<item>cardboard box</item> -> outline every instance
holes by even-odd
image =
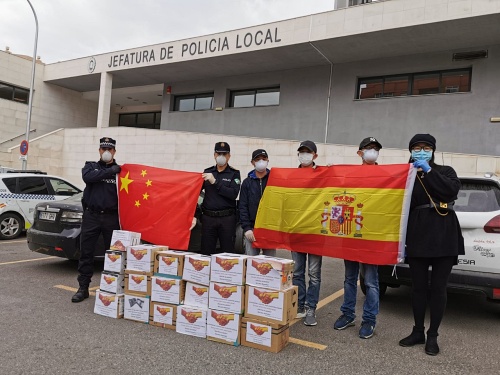
[[[245,286],[239,285],[232,285],[213,282],[210,282],[209,301],[209,308],[239,314],[243,313],[245,306]]]
[[[240,339],[241,337],[241,345],[275,353],[279,352],[289,344],[289,325],[272,324],[246,318],[242,318]]]
[[[189,255],[185,257],[183,274],[182,278],[187,281],[208,286],[210,281],[210,275],[211,257],[203,255]]]
[[[127,263],[126,270],[144,272],[152,274],[153,273],[154,257],[156,251],[161,251],[169,249],[165,246],[147,245],[138,245],[134,246],[127,246]]]
[[[96,290],[96,296],[94,309],[94,313],[100,315],[112,318],[123,318],[124,314],[124,295],[122,294],[119,295],[105,292],[100,290]]]
[[[149,324],[152,325],[164,328],[175,330],[176,325],[177,313],[177,307],[178,306],[151,301],[150,303],[149,318]]]
[[[160,302],[168,304],[172,304],[176,305],[184,303],[186,283],[185,281],[177,278],[156,275],[151,278],[151,300],[155,302]]]
[[[151,276],[146,274],[125,270],[125,294],[132,293],[137,295],[146,296],[151,296]]]
[[[134,294],[124,294],[124,318],[130,320],[146,323],[149,323],[149,313],[150,301],[149,297],[142,296]]]
[[[248,257],[247,261],[246,284],[266,288],[280,290],[288,289],[293,285],[292,282],[294,266],[293,260],[271,257],[263,255]]]
[[[140,242],[141,233],[126,231],[118,230],[114,230],[112,236],[110,250],[114,250],[125,251],[127,246],[131,246],[138,245]]]
[[[247,285],[245,300],[246,300],[244,316],[253,319],[265,322],[285,325],[294,319],[297,313],[298,297],[298,290],[297,285],[285,290],[274,290],[261,288],[253,286]]]
[[[184,305],[179,305],[177,311],[176,332],[188,335],[199,337],[206,338],[206,333],[207,311],[206,309]]]
[[[197,284],[190,282],[186,282],[186,289],[184,303],[190,306],[203,308],[207,309],[209,300],[209,286]]]
[[[126,252],[119,251],[113,250],[106,250],[105,254],[104,271],[115,272],[113,273],[123,274],[125,269],[126,263],[126,256],[127,256]]]
[[[182,277],[184,265],[185,255],[195,255],[194,253],[190,252],[174,250],[166,250],[164,251],[158,251],[155,255],[153,272],[158,273],[164,275],[169,275]]]
[[[124,294],[124,275],[122,274],[103,271],[101,275],[100,286],[100,290],[106,292],[116,294]]]
[[[236,346],[240,346],[240,314],[230,313],[218,310],[209,309],[207,315],[207,338],[208,340],[220,342]]]
[[[213,254],[212,256],[210,276],[210,281],[218,282],[235,285],[245,285],[246,262],[248,257],[246,255],[242,255],[229,253]]]

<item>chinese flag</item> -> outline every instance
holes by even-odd
[[[406,228],[412,191],[416,170],[412,164],[396,164],[392,165],[336,165],[329,167],[281,169],[273,168],[259,206],[254,231],[257,241],[254,246],[258,248],[277,248],[326,256],[379,265],[399,263],[403,261],[406,235]]]
[[[190,236],[190,230],[203,180],[200,173],[170,170],[135,164],[123,164],[119,176],[118,189],[120,222],[122,230],[132,231],[141,233],[141,238],[150,243],[168,246],[173,249],[187,250]]]

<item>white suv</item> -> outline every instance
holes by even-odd
[[[8,171],[8,173],[0,173],[0,240],[17,238],[22,231],[26,230],[32,225],[34,218],[35,207],[37,203],[48,201],[62,200],[82,191],[68,181],[56,176],[50,176],[45,173],[37,171]]]

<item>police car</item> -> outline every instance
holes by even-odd
[[[449,279],[448,287],[449,291],[456,291],[469,294],[481,294],[486,296],[488,300],[500,300],[500,178],[490,172],[482,176],[468,177],[461,177],[462,186],[454,206],[458,218],[460,222],[465,245],[465,255],[459,256],[458,265],[454,266]],[[384,294],[388,287],[398,287],[402,285],[412,285],[408,266],[404,263],[396,266],[379,266],[379,277],[380,295]],[[362,288],[365,293],[364,284],[361,279]]]
[[[57,176],[52,176],[40,171],[23,171],[9,170],[5,173],[0,173],[0,240],[13,239],[17,237],[24,231],[31,227],[34,220],[35,206],[41,202],[62,200],[81,192],[81,189],[69,182]],[[55,220],[54,214],[49,212],[44,212],[43,215],[46,220]]]

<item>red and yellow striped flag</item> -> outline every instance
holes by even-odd
[[[407,221],[412,190],[416,172],[412,164],[394,165],[341,165],[328,167],[306,168],[273,168],[259,206],[254,231],[257,240],[255,247],[268,249],[277,248],[345,259],[370,264],[395,264],[403,261]]]

